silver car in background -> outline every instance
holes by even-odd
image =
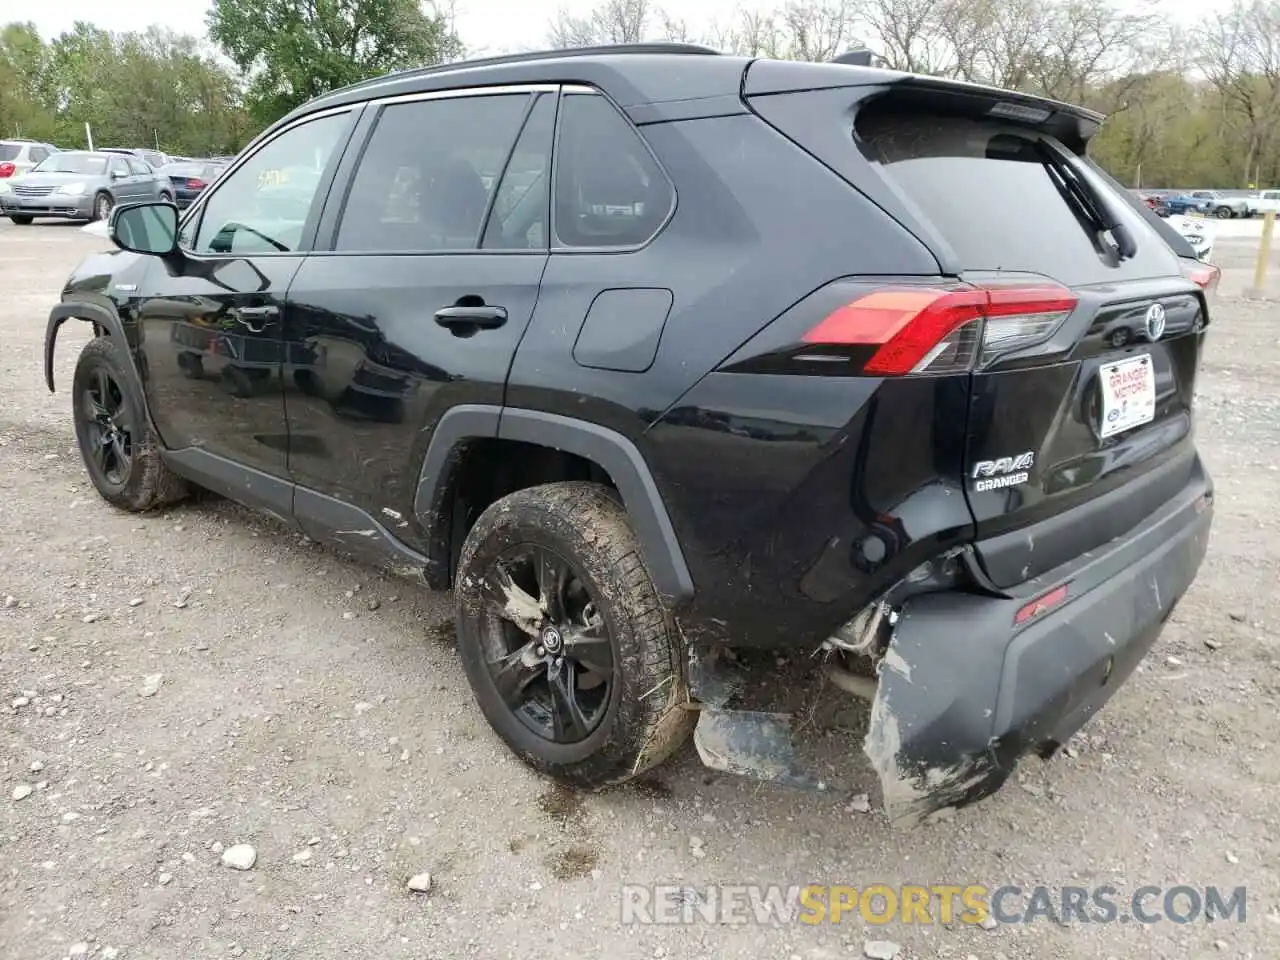
[[[161,176],[142,160],[125,154],[83,151],[64,151],[49,156],[27,173],[0,181],[0,213],[19,225],[30,225],[37,217],[79,220],[106,220],[116,205],[158,200],[173,201],[173,192],[167,178]]]

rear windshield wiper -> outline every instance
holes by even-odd
[[[1036,139],[1035,145],[1036,150],[1046,168],[1054,178],[1060,189],[1074,201],[1089,223],[1097,232],[1110,234],[1114,241],[1120,260],[1132,258],[1136,253],[1136,244],[1132,235],[1103,198],[1080,177],[1066,157],[1053,146],[1042,139]]]

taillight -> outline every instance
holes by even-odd
[[[203,189],[206,185],[203,181],[197,178],[191,178],[186,181],[186,188],[190,190],[198,190]]]
[[[1191,261],[1183,258],[1181,265],[1183,274],[1208,294],[1215,293],[1222,273],[1219,267],[1202,261]]]
[[[0,178],[5,178],[13,176],[16,171],[16,166],[13,162],[9,162],[0,162]]]
[[[1068,289],[1055,285],[981,286],[958,285],[954,287],[895,287],[874,289],[831,312],[802,337],[807,345],[873,345],[876,349],[863,366],[863,373],[881,376],[969,371],[980,356],[985,360],[1045,340],[1076,305],[1077,299]]]

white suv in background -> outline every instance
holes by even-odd
[[[1249,200],[1251,215],[1264,215],[1268,212],[1280,215],[1280,190],[1265,190]]]
[[[7,178],[30,171],[33,167],[51,154],[59,152],[58,148],[50,144],[22,139],[0,139],[0,178]]]

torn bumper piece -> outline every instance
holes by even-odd
[[[1207,549],[1213,494],[1204,474],[1128,536],[1028,585],[1027,595],[1009,599],[950,592],[923,595],[904,605],[883,664],[864,749],[881,780],[884,808],[893,822],[907,825],[943,808],[962,806],[991,794],[1005,782],[1019,756],[1034,749],[1047,759],[1097,712],[1131,673],[1157,639],[1169,615],[1195,577]],[[1066,583],[1067,601],[1015,627],[1015,614],[1028,603]]]
[[[1048,758],[1104,705],[1154,644],[1173,609],[1194,579],[1206,552],[1212,513],[1212,490],[1208,478],[1202,472],[1181,494],[1157,509],[1143,525],[1102,552],[1089,554],[1025,586],[1025,596],[1003,598],[953,591],[921,595],[904,603],[880,669],[864,750],[879,777],[884,809],[896,826],[911,825],[942,809],[966,805],[993,793],[1005,782],[1020,756],[1033,750]],[[715,769],[795,787],[841,790],[806,773],[795,758],[789,715],[727,709],[740,690],[740,681],[724,658],[690,655],[690,690],[703,706],[693,738],[703,762]],[[1066,584],[1066,601],[1015,625],[1017,611]]]

